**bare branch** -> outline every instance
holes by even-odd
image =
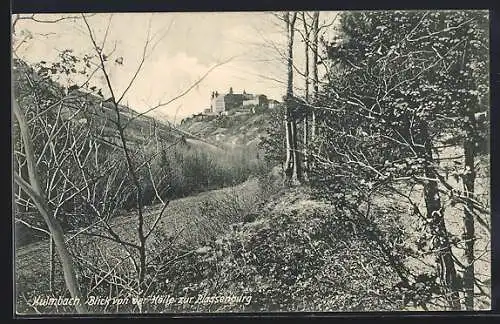
[[[162,217],[166,209],[170,202],[171,201],[166,201],[163,205],[162,209],[155,220],[149,231],[145,236],[145,238],[147,238],[152,234],[156,227],[159,221]]]
[[[136,244],[125,241],[124,241],[118,237],[120,236],[115,235],[111,236],[106,236],[106,235],[94,232],[88,232],[84,231],[80,233],[78,233],[84,235],[98,237],[102,238],[118,243],[122,245],[128,246],[136,249],[140,247]]]
[[[108,34],[112,19],[113,15],[114,14],[110,14],[108,22],[103,40],[101,45],[101,49],[105,50],[104,49]]]
[[[153,53],[154,49],[160,42],[168,33],[170,29],[173,24],[173,19],[171,22],[166,31],[156,42],[151,48],[151,50],[147,54],[148,46],[154,37],[150,38],[151,26],[151,18],[148,23],[148,28],[146,41],[144,45],[140,63],[135,72],[132,78],[124,91],[117,101],[118,105],[122,101],[126,94],[130,89],[141,70],[146,59]]]
[[[21,219],[16,217],[15,220],[15,222],[17,222],[21,223],[26,226],[30,228],[35,230],[40,231],[48,235],[49,236],[51,236],[51,233],[48,231],[39,227],[32,225]]]

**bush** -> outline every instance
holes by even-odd
[[[217,295],[252,296],[251,304],[223,305],[193,305],[181,309],[169,308],[165,311],[344,311],[389,310],[399,309],[402,305],[391,288],[397,283],[397,279],[372,242],[357,235],[350,224],[347,217],[339,211],[331,210],[331,214],[319,208],[306,211],[302,208],[294,208],[284,213],[261,208],[254,222],[242,223],[233,226],[233,231],[207,244],[204,248],[171,266],[158,282],[167,282],[163,289],[179,296]],[[277,203],[289,205],[289,200]]]
[[[246,181],[253,171],[258,165],[258,161],[251,160],[244,151],[217,152],[213,152],[206,149],[184,146],[176,146],[175,148],[165,153],[161,160],[156,164],[156,168],[158,168],[164,176],[164,181],[161,183],[160,190],[165,193],[166,198],[174,198],[183,197],[200,192],[234,185]]]

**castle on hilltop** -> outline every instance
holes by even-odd
[[[232,88],[232,86],[226,94],[219,94],[218,91],[213,91],[210,98],[210,108],[205,109],[205,114],[223,114],[228,111],[234,109],[241,107],[254,107],[258,106],[265,109],[270,108],[277,102],[274,100],[269,100],[266,95],[262,94],[248,94],[244,89],[242,93],[234,93]]]

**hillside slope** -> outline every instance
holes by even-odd
[[[51,164],[64,163],[57,160],[73,148],[79,147],[83,150],[87,147],[96,148],[86,155],[84,169],[76,169],[71,174],[71,183],[78,183],[82,179],[80,172],[86,173],[89,179],[103,165],[114,159],[122,170],[126,170],[122,153],[123,144],[119,134],[121,127],[129,151],[138,166],[149,165],[149,173],[145,173],[145,167],[142,168],[143,204],[149,204],[155,196],[149,178],[155,178],[159,194],[168,199],[181,197],[196,192],[223,187],[244,181],[252,168],[250,164],[236,163],[245,160],[207,141],[204,137],[193,135],[178,129],[167,121],[162,121],[142,114],[122,104],[118,105],[118,114],[113,103],[89,89],[66,88],[29,65],[19,60],[15,60],[13,66],[14,96],[24,114],[30,118],[28,127],[34,134],[33,138],[34,154],[40,160]],[[46,225],[34,206],[28,204],[22,199],[17,199],[15,207],[15,239],[18,246],[46,238],[47,234],[33,227],[46,229]],[[134,203],[132,194],[127,194],[127,185],[123,186],[110,180],[121,192],[114,191],[118,209],[127,207]],[[22,146],[18,124],[14,120],[12,134],[17,156],[14,160],[21,165],[24,158],[22,154]],[[83,220],[88,214],[68,203],[58,216],[65,221],[68,215],[77,220],[79,214]],[[63,183],[54,180],[58,176],[57,167],[51,165],[46,168],[40,167],[40,175],[43,185],[51,179],[57,183]],[[75,161],[76,154],[65,158],[68,170],[75,166],[84,167]],[[54,141],[61,144],[52,150],[45,150],[46,143]],[[101,179],[99,184],[93,184],[94,188],[105,188],[107,182]],[[58,137],[49,134],[55,124]],[[58,194],[60,187],[54,186],[52,190],[54,195]],[[71,228],[76,225],[67,223],[62,227]],[[68,138],[77,143],[70,147]],[[201,185],[204,179],[207,186]],[[82,198],[77,194],[76,200]],[[15,169],[21,168],[16,164]]]
[[[230,111],[229,115],[225,116],[211,116],[208,118],[199,118],[193,117],[184,119],[178,129],[180,129],[205,139],[215,144],[221,145],[228,148],[235,148],[239,147],[251,150],[256,150],[261,136],[266,136],[266,128],[269,124],[269,119],[271,116],[271,111],[264,111],[253,113],[245,111]]]
[[[184,198],[172,200],[159,223],[154,235],[159,241],[164,242],[171,240],[174,244],[171,253],[181,253],[180,249],[185,249],[201,246],[214,239],[219,235],[228,231],[231,224],[241,222],[246,216],[260,201],[258,192],[259,188],[255,179],[253,179],[234,187],[215,190]],[[15,252],[15,276],[18,311],[32,313],[34,308],[29,307],[26,302],[38,295],[50,294],[49,285],[49,266],[50,254],[48,241],[45,240],[17,248]],[[115,242],[83,233],[73,238],[74,233],[67,233],[66,237],[75,256],[88,257],[92,251],[97,253],[94,244],[100,245],[99,253],[106,255],[106,260],[120,260],[126,255],[120,245]],[[124,241],[137,242],[136,224],[137,220],[133,213],[124,214],[112,220],[111,225],[113,229]],[[212,201],[233,201],[237,208],[228,213],[226,218],[211,219],[209,214],[204,211]],[[145,208],[146,215],[145,220],[148,229],[153,223],[162,208],[160,204]],[[56,257],[55,272],[55,287],[60,287],[64,290],[64,284],[60,264]],[[101,229],[97,226],[87,233],[100,233]],[[150,251],[154,254],[160,252],[160,247],[156,246]],[[55,312],[50,307],[46,311]],[[102,266],[100,263],[93,266]]]

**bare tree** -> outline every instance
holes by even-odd
[[[14,98],[13,103],[13,111],[19,125],[29,177],[28,181],[24,180],[19,174],[15,173],[14,178],[15,182],[30,196],[47,225],[59,256],[62,266],[66,285],[72,297],[80,301],[74,304],[78,313],[86,313],[86,308],[83,304],[82,298],[72,259],[65,242],[63,230],[58,220],[55,218],[53,213],[48,206],[48,202],[40,183],[38,171],[37,171],[31,136],[30,137],[28,124],[25,117],[16,100]]]
[[[100,103],[101,108],[93,109],[100,105],[95,101],[97,97],[83,91],[75,91],[82,101],[75,106],[70,102],[76,95],[69,91],[54,103],[43,102],[43,108],[30,113],[30,120],[26,119],[23,112],[15,100],[14,112],[21,131],[21,149],[15,157],[19,162],[15,180],[19,187],[18,201],[23,201],[22,192],[27,193],[26,204],[36,206],[46,222],[49,230],[39,229],[49,234],[61,261],[66,284],[72,296],[83,300],[76,275],[75,264],[67,245],[70,241],[74,244],[80,236],[95,237],[116,243],[132,263],[136,276],[135,280],[129,280],[128,273],[108,269],[103,278],[113,274],[113,280],[103,280],[109,284],[122,287],[137,296],[143,296],[150,285],[146,281],[148,250],[147,244],[163,216],[169,202],[162,199],[157,187],[157,178],[151,171],[151,161],[163,151],[155,129],[156,152],[150,156],[143,156],[144,161],[140,161],[141,151],[130,139],[129,127],[134,120],[145,117],[147,113],[180,99],[197,86],[210,72],[231,59],[215,65],[178,96],[152,107],[144,113],[132,113],[120,104],[140,73],[147,58],[163,37],[153,40],[149,32],[139,64],[125,90],[118,96],[112,86],[108,69],[109,57],[115,50],[104,52],[108,33],[111,23],[110,17],[103,41],[98,44],[86,15],[81,14],[96,55],[84,58],[85,63],[96,68],[89,76],[90,80],[98,70],[104,75],[107,87],[112,95],[111,99]],[[137,213],[137,242],[129,242],[116,231],[112,219],[128,191],[135,194],[135,209]],[[64,207],[73,200],[77,201],[82,210],[92,216],[92,222],[65,239],[64,230],[56,217]],[[162,202],[162,209],[149,224],[144,211],[143,197],[142,170],[148,174],[158,200]],[[34,154],[30,130],[36,124],[40,125],[40,131],[47,139],[40,149],[39,157]],[[94,246],[94,251],[102,262],[93,266],[110,264],[101,248]],[[48,166],[48,173],[43,175],[47,185],[44,191],[38,174],[42,164]],[[74,253],[78,266],[89,270],[89,263]],[[55,123],[42,118],[57,108]],[[78,313],[88,312],[83,303],[76,303]],[[39,22],[36,16],[16,17],[15,23],[25,18]],[[117,131],[115,135],[102,133],[111,126]],[[54,265],[50,261],[50,286],[53,281]],[[88,119],[75,120],[77,115],[81,118],[83,113],[91,114]],[[79,89],[88,85],[88,80],[73,88]],[[20,222],[34,229],[38,228],[19,218]],[[99,120],[94,128],[90,128],[90,120]],[[110,103],[115,118],[107,112]],[[124,164],[128,172],[123,173],[120,164]],[[40,21],[46,23],[58,23],[58,20]],[[93,267],[94,274],[103,275]],[[122,155],[121,159],[114,159],[118,154]],[[46,71],[46,67],[42,66],[39,71]],[[74,168],[66,169],[68,163]],[[81,108],[92,105],[92,109]],[[74,73],[70,67],[68,73]],[[31,82],[30,87],[36,86]]]
[[[287,32],[288,43],[287,47],[288,51],[287,68],[287,81],[286,104],[286,114],[285,119],[286,127],[287,151],[285,166],[285,180],[287,184],[302,180],[302,173],[300,157],[300,153],[297,147],[297,130],[296,119],[294,109],[296,102],[293,97],[293,52],[295,24],[297,16],[296,12],[291,13],[287,12],[284,15],[284,19]]]
[[[128,176],[132,183],[133,189],[135,193],[135,207],[137,226],[136,226],[138,242],[130,245],[135,249],[138,255],[138,260],[133,262],[136,270],[137,278],[137,289],[138,297],[141,298],[146,294],[150,284],[146,283],[146,278],[148,263],[148,240],[155,230],[164,214],[169,202],[168,200],[164,201],[159,195],[155,182],[156,180],[151,173],[149,158],[143,163],[139,164],[137,160],[137,154],[133,153],[134,149],[130,140],[127,134],[127,130],[132,121],[136,120],[157,109],[166,106],[188,94],[194,88],[212,71],[219,66],[230,61],[232,58],[215,65],[185,90],[178,95],[171,99],[156,105],[139,114],[135,114],[129,117],[125,116],[121,106],[122,101],[133,84],[140,72],[146,59],[154,48],[156,44],[151,44],[150,30],[148,30],[147,38],[143,48],[142,56],[139,64],[123,93],[117,96],[116,91],[112,85],[103,51],[104,46],[99,46],[91,27],[87,19],[83,17],[88,33],[90,39],[99,60],[98,64],[106,82],[106,86],[111,95],[109,101],[114,112],[115,116],[114,123],[120,143],[119,144],[126,162]],[[143,204],[142,199],[144,187],[140,179],[139,170],[145,167],[149,176],[156,196],[162,203],[163,207],[150,226],[148,226]],[[116,242],[119,235],[113,235]],[[159,154],[161,152],[156,152],[155,155]]]
[[[301,12],[301,16],[303,24],[304,33],[303,36],[305,56],[305,74],[304,78],[305,86],[305,102],[307,106],[309,104],[309,87],[310,79],[309,67],[310,63],[309,59],[310,47],[310,29],[307,21],[305,12]],[[308,106],[303,118],[303,146],[304,168],[304,174],[306,177],[308,170],[309,165],[308,158],[308,147],[309,143],[308,139],[309,131],[309,112]]]

